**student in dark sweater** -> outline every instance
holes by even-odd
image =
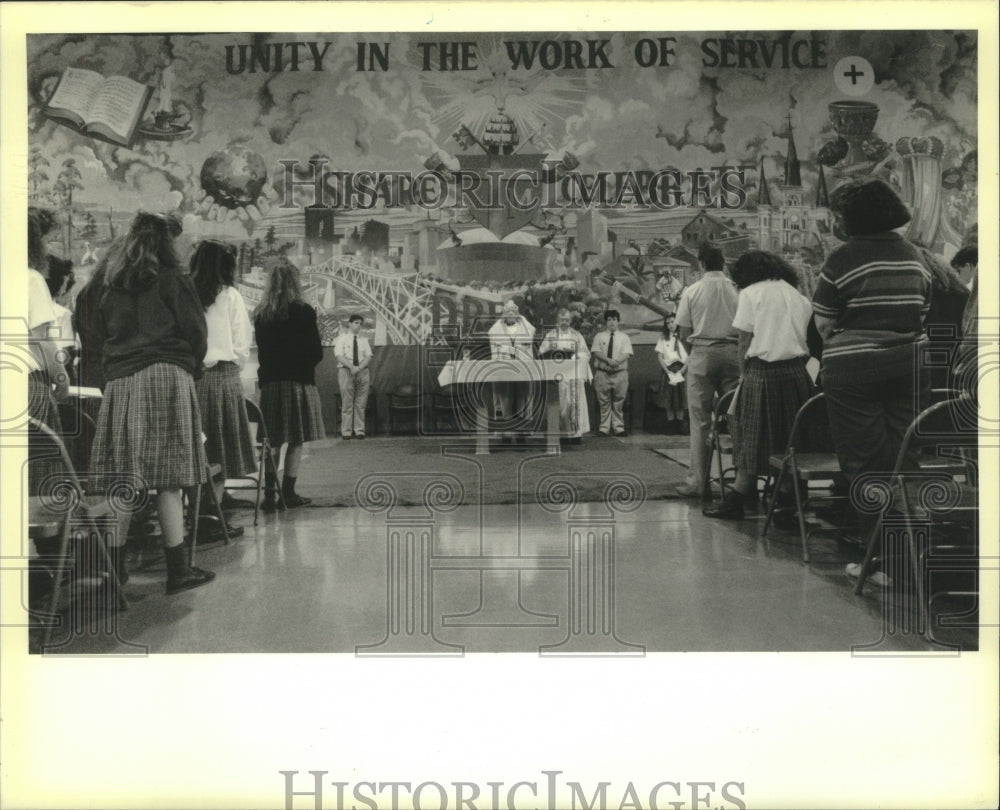
[[[199,373],[206,350],[206,321],[191,279],[182,274],[172,241],[180,232],[179,220],[143,212],[136,216],[126,237],[108,257],[98,295],[91,298],[82,317],[88,327],[88,340],[101,349],[104,390],[91,457],[95,480],[111,493],[157,490],[157,510],[164,540],[167,569],[167,594],[172,594],[208,583],[215,574],[189,565],[184,545],[183,488],[200,485],[205,479],[206,464],[194,378]],[[120,582],[127,581],[124,546],[132,513],[124,508],[119,515],[118,530],[110,549]]]
[[[297,268],[282,258],[272,268],[264,295],[253,316],[259,363],[260,405],[270,441],[278,454],[282,445],[287,443],[282,486],[282,495],[286,507],[302,506],[312,502],[294,492],[304,443],[325,438],[319,394],[315,383],[314,368],[324,357],[315,309],[303,301]],[[263,511],[273,511],[277,508],[276,493],[277,482],[271,474],[266,474],[266,497],[262,504]]]

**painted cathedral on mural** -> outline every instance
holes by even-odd
[[[819,164],[819,172],[813,202],[808,204],[807,190],[802,185],[800,164],[794,139],[790,116],[788,122],[788,145],[783,178],[776,186],[776,192],[772,192],[767,179],[762,158],[760,168],[757,205],[758,211],[759,249],[769,251],[786,251],[823,243],[825,237],[832,233],[832,217],[823,166]]]

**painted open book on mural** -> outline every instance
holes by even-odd
[[[153,88],[123,76],[104,77],[98,72],[69,66],[64,72],[60,81],[46,108],[47,116],[80,131],[84,135],[124,146],[132,146],[136,131],[153,92]]]

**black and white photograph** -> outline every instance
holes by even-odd
[[[996,807],[997,797],[997,299],[997,7],[996,3],[845,2],[657,4],[353,3],[6,4],[3,14],[2,495],[2,775],[5,807],[554,808]]]

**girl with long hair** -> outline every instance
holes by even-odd
[[[655,404],[665,409],[668,427],[672,426],[677,433],[688,434],[690,429],[685,426],[688,416],[688,408],[685,383],[682,375],[687,366],[688,355],[679,337],[674,314],[668,314],[664,318],[662,331],[654,350],[661,369],[660,385]]]
[[[286,508],[307,505],[311,500],[298,495],[295,490],[304,443],[325,438],[319,394],[315,382],[315,366],[322,360],[323,351],[315,309],[303,300],[297,268],[282,257],[273,266],[261,301],[253,315],[259,362],[260,405],[270,441],[278,454],[283,444],[287,444],[281,494]],[[266,473],[266,496],[261,509],[273,512],[277,507],[276,491],[277,482],[272,474]]]
[[[109,491],[118,488],[156,490],[156,504],[164,541],[167,570],[166,593],[172,594],[205,584],[214,578],[214,573],[188,565],[184,542],[183,488],[201,485],[205,479],[206,460],[201,440],[201,424],[194,381],[206,352],[206,320],[191,279],[183,274],[172,242],[180,232],[179,219],[141,212],[134,219],[127,235],[108,255],[96,311],[87,316],[93,344],[101,347],[104,390],[90,462],[96,481]],[[122,509],[110,550],[120,583],[128,580],[124,548],[132,513]]]
[[[223,478],[241,478],[256,470],[253,440],[250,431],[240,374],[250,355],[252,328],[244,300],[235,287],[236,251],[233,246],[214,240],[198,242],[190,261],[190,274],[206,317],[208,333],[204,376],[196,382],[196,386],[204,431],[207,437],[205,448],[208,460],[221,466]],[[223,496],[223,507],[230,507],[244,504]],[[227,529],[232,537],[242,529]]]

